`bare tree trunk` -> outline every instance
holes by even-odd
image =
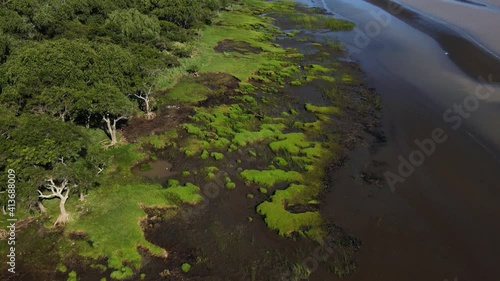
[[[67,185],[69,181],[65,178],[59,186],[56,184],[52,178],[51,178],[46,181],[49,183],[46,187],[46,189],[49,189],[51,193],[46,195],[40,190],[38,190],[40,199],[44,199],[59,198],[60,200],[59,206],[60,210],[60,214],[57,219],[54,225],[59,225],[67,223],[69,219],[69,214],[65,208],[65,204],[68,198],[70,193],[70,189]]]
[[[86,125],[85,125],[87,129],[91,126],[90,125],[91,114],[88,114],[87,116]]]
[[[48,212],[47,211],[42,202],[41,201],[37,201],[37,204],[39,208],[41,213],[44,215]]]
[[[143,101],[144,105],[145,105],[146,117],[147,120],[151,120],[155,118],[155,114],[152,112],[151,105],[151,94],[153,85],[152,87],[151,85],[147,93],[142,94],[138,95],[139,94],[134,94],[135,97]]]
[[[60,201],[59,206],[60,210],[60,214],[56,221],[54,225],[59,225],[59,224],[63,225],[66,224],[69,220],[69,215],[66,210],[65,208],[65,204],[67,199],[67,197],[63,197]]]
[[[107,131],[111,139],[110,147],[116,144],[117,143],[116,134],[116,126],[113,126],[111,123],[111,119],[109,118],[103,117],[104,122],[105,121],[107,129]]]
[[[113,146],[117,143],[116,126],[117,122],[123,119],[127,119],[127,117],[126,116],[122,116],[115,119],[111,123],[111,118],[108,116],[104,116],[103,119],[105,121],[107,129],[107,131],[111,139],[111,142],[109,146]]]

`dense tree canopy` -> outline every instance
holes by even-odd
[[[17,0],[0,2],[0,170],[4,171],[0,176],[3,181],[8,169],[15,169],[18,176],[18,195],[25,210],[44,210],[43,199],[58,198],[61,203],[61,223],[68,219],[63,205],[73,191],[83,193],[97,183],[95,177],[102,166],[101,146],[90,141],[88,128],[101,129],[107,133],[113,146],[117,141],[117,128],[141,109],[146,111],[148,117],[154,117],[152,99],[155,74],[166,68],[179,66],[178,58],[190,56],[190,49],[176,47],[192,39],[196,28],[210,22],[216,11],[227,5],[229,0]],[[0,205],[5,204],[5,196],[0,196]]]

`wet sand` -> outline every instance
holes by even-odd
[[[355,21],[361,31],[374,19],[370,12],[382,13],[390,18],[390,24],[380,29],[379,34],[370,38],[369,44],[360,49],[355,42],[356,32],[328,33],[323,36],[341,39],[352,53],[350,59],[359,62],[369,81],[383,96],[383,128],[387,140],[370,148],[359,148],[351,153],[350,161],[334,175],[331,190],[324,199],[323,211],[329,218],[361,239],[363,244],[356,273],[345,280],[437,280],[498,280],[500,256],[500,227],[497,223],[500,219],[500,87],[495,83],[482,85],[492,88],[490,99],[479,102],[478,108],[471,113],[455,131],[442,115],[456,104],[460,104],[482,84],[478,80],[479,75],[492,75],[494,81],[500,81],[500,64],[491,55],[450,28],[412,11],[403,11],[395,16],[386,13],[387,2],[372,0],[374,5],[361,1],[327,0],[325,6],[339,16]],[[402,183],[398,183],[393,193],[385,182],[384,173],[390,171],[397,174],[400,155],[406,159],[416,148],[414,141],[429,138],[435,128],[442,128],[448,137],[446,142],[437,146],[435,151]],[[379,181],[369,183],[362,178],[365,174],[379,176]]]
[[[430,16],[449,26],[477,42],[500,58],[500,38],[498,35],[498,28],[500,28],[500,2],[496,0],[485,1],[481,0],[399,0],[397,1],[419,12]]]

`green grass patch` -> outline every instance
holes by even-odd
[[[285,151],[291,154],[298,154],[304,148],[310,147],[312,143],[307,140],[307,136],[303,133],[291,133],[283,135],[281,140],[269,143],[269,146],[273,152],[277,153],[280,151]]]
[[[289,165],[289,164],[284,158],[280,157],[275,157],[274,159],[274,163],[275,163],[280,166],[284,167]]]
[[[286,205],[293,204],[302,203],[317,191],[316,187],[311,187],[303,185],[291,184],[289,187],[283,190],[278,190],[270,197],[270,201],[266,201],[257,206],[257,212],[265,217],[265,221],[269,228],[278,231],[279,235],[284,236],[289,236],[293,233],[297,233],[302,236],[307,236],[313,238],[317,238],[323,236],[325,233],[323,220],[319,212],[292,213],[286,210]]]
[[[310,29],[328,29],[334,31],[350,30],[354,28],[355,24],[351,22],[344,20],[334,18],[330,16],[314,14],[298,13],[297,12],[288,15],[288,19],[294,23],[298,24],[300,27]]]
[[[212,93],[210,89],[199,83],[194,81],[192,77],[185,76],[172,88],[165,93],[161,99],[161,104],[182,103],[194,103],[205,100],[208,96]]]
[[[186,183],[185,185],[179,185],[179,182],[176,180],[168,180],[166,192],[175,196],[179,198],[181,202],[189,204],[195,204],[201,202],[203,198],[199,193],[200,189],[199,187],[190,183]]]
[[[142,204],[148,206],[163,206],[171,204],[166,196],[166,190],[159,185],[139,183],[117,184],[106,184],[100,188],[90,191],[86,200],[78,207],[82,211],[76,215],[74,220],[70,221],[67,226],[67,230],[74,230],[86,232],[89,238],[93,242],[93,246],[82,246],[80,254],[91,258],[108,257],[108,267],[120,271],[125,267],[125,263],[132,265],[136,269],[140,268],[141,257],[137,250],[138,245],[145,247],[155,254],[163,254],[163,249],[147,241],[138,222],[147,215],[141,207]],[[126,274],[127,270],[119,274]]]
[[[220,160],[224,158],[224,155],[221,153],[216,152],[212,152],[210,155],[216,160]]]
[[[275,132],[271,130],[267,129],[264,129],[260,131],[255,131],[255,132],[243,130],[240,132],[235,134],[234,138],[233,138],[232,142],[241,147],[250,144],[252,144],[259,141],[264,141],[262,140],[277,138],[278,134]]]
[[[323,220],[320,213],[318,212],[291,213],[284,209],[283,205],[279,202],[273,202],[266,201],[257,206],[257,212],[265,217],[265,223],[269,228],[277,231],[280,236],[290,237],[293,233],[297,233],[302,236],[308,236],[313,238],[322,237],[317,233],[322,233],[323,231],[317,229],[323,225]]]
[[[258,185],[265,187],[273,187],[276,183],[285,182],[301,182],[303,179],[303,175],[295,171],[285,171],[278,169],[273,170],[245,170],[240,173],[240,176],[248,182],[252,182]]]

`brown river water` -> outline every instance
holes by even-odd
[[[500,280],[500,224],[500,88],[500,63],[494,56],[444,24],[410,10],[400,9],[385,1],[373,0],[372,4],[364,1],[326,0],[311,4],[328,9],[338,16],[357,22],[357,30],[351,32],[323,34],[344,41],[351,52],[350,58],[360,64],[369,82],[382,95],[383,107],[382,125],[386,139],[385,143],[375,145],[369,149],[359,148],[351,153],[350,161],[334,175],[335,184],[326,198],[323,210],[329,218],[348,230],[363,241],[356,272],[344,280],[436,280],[475,280],[488,281]],[[388,171],[400,176],[398,169],[402,162],[401,158],[408,160],[412,152],[418,165],[413,172],[404,171],[404,182],[398,181],[391,190],[383,176]],[[440,129],[447,141],[428,147],[430,154],[420,161],[414,152],[421,149],[414,142],[431,138],[435,129]],[[488,97],[475,103],[473,95],[488,88]],[[367,181],[362,177],[367,174],[379,175],[377,180]],[[464,112],[455,111],[461,105]]]

